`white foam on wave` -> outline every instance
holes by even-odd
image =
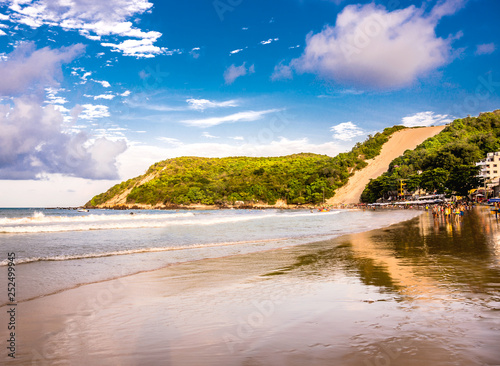
[[[102,214],[93,214],[73,216],[47,216],[40,212],[36,211],[31,217],[5,218],[0,219],[0,225],[24,225],[22,224],[38,225],[60,223],[98,222],[103,221],[137,221],[146,219],[157,220],[161,220],[186,217],[192,217],[195,215],[190,212],[182,213],[148,214],[108,214],[110,215]]]
[[[200,226],[235,223],[261,219],[278,218],[291,218],[307,216],[323,215],[335,215],[342,211],[332,211],[330,212],[288,212],[284,213],[274,212],[266,212],[249,215],[227,214],[221,216],[215,215],[195,215],[191,212],[183,213],[153,214],[127,214],[97,215],[92,214],[80,216],[46,216],[41,213],[37,212],[31,217],[0,219],[0,233],[16,234],[17,233],[46,233],[76,231],[105,230],[122,229],[159,228],[174,226],[184,226],[195,225]]]
[[[127,250],[85,254],[75,255],[62,255],[42,257],[38,257],[22,258],[14,260],[15,265],[22,264],[45,261],[64,261],[84,259],[91,259],[115,256],[148,253],[163,252],[194,249],[215,247],[248,244],[255,244],[271,242],[277,242],[287,240],[287,238],[275,238],[273,239],[267,239],[244,241],[225,242],[217,243],[195,244],[184,246],[154,247],[152,248],[142,248]],[[0,262],[0,266],[5,266],[9,264],[8,260],[4,260]]]

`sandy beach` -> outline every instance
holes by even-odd
[[[368,165],[361,170],[357,171],[349,179],[348,183],[336,190],[335,195],[327,201],[329,205],[350,204],[356,204],[360,202],[361,195],[364,189],[371,179],[375,179],[387,171],[391,162],[396,158],[402,155],[408,149],[412,150],[427,139],[441,132],[447,126],[433,126],[414,129],[406,129],[398,131],[392,135],[389,139],[383,146],[379,155],[372,159],[367,161]]]
[[[16,359],[8,358],[5,348],[1,358],[6,365],[387,365],[497,365],[500,358],[500,270],[499,223],[487,211],[478,209],[469,213],[459,222],[436,221],[427,213],[411,220],[382,229],[339,237],[333,240],[275,250],[172,265],[166,268],[84,286],[17,304],[16,331]],[[2,307],[0,321],[5,325],[7,307]],[[0,335],[5,341],[9,336],[6,327],[2,327]]]

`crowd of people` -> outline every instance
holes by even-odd
[[[458,220],[461,217],[466,213],[464,212],[471,210],[473,206],[467,203],[450,203],[446,204],[433,205],[430,209],[427,205],[426,210],[432,209],[431,210],[434,218],[444,217],[442,218],[449,219],[454,218]]]

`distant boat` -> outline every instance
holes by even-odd
[[[84,208],[80,208],[79,207],[78,212],[89,212],[89,210]]]

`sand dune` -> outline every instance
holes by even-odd
[[[404,153],[408,149],[412,150],[428,138],[437,134],[443,130],[446,126],[437,126],[435,127],[430,127],[411,129],[407,129],[399,131],[393,134],[387,143],[385,143],[380,154],[376,157],[368,161],[368,166],[361,170],[356,172],[349,180],[347,184],[337,190],[335,196],[326,202],[333,205],[358,203],[365,186],[369,183],[370,179],[376,178],[388,170],[389,165],[391,161]]]

